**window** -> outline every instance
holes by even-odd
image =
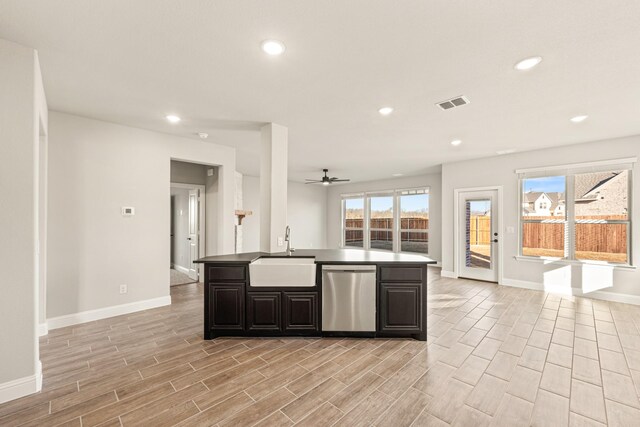
[[[553,257],[577,260],[597,261],[618,264],[631,264],[630,251],[630,185],[632,172],[630,166],[622,164],[606,167],[566,167],[561,175],[550,173],[546,176],[538,176],[521,172],[521,255],[539,257]]]
[[[364,244],[364,198],[360,197],[361,198],[349,198],[343,199],[343,213],[344,221],[343,225],[344,233],[344,246],[354,247],[358,247],[362,248]]]
[[[428,189],[423,189],[400,190],[352,195],[343,195],[342,199],[343,219],[343,247],[352,247],[400,252],[428,253],[429,203]]]
[[[393,251],[394,219],[394,213],[393,204],[394,198],[392,194],[381,196],[373,196],[369,197],[369,221],[370,243],[369,248]]]
[[[566,191],[566,180],[564,176],[551,176],[547,177],[523,179],[522,214],[522,255],[531,256],[565,257],[565,241],[567,221],[563,210],[555,210],[553,205],[548,209],[546,203],[539,200],[548,198],[555,201],[556,206],[564,204]]]
[[[429,204],[429,196],[425,190],[411,190],[401,192],[399,196],[400,222],[400,252],[415,252],[428,254],[428,240],[429,218],[428,210]]]
[[[574,190],[575,208],[575,258],[581,260],[592,260],[628,264],[628,239],[630,227],[629,214],[629,170],[579,174],[575,175]]]

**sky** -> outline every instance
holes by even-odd
[[[404,211],[409,211],[413,212],[418,211],[428,211],[429,203],[429,199],[427,194],[401,196],[401,209]],[[371,209],[374,211],[387,211],[393,207],[393,196],[386,196],[384,197],[371,197]],[[346,209],[363,209],[363,199],[346,199]]]
[[[565,193],[565,176],[552,176],[550,177],[524,179],[524,191],[527,192],[531,191],[538,192],[558,192]]]

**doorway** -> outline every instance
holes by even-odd
[[[205,185],[171,183],[170,191],[171,203],[171,217],[170,244],[171,248],[170,281],[171,286],[200,282],[200,268],[193,262],[205,254],[204,246],[205,214]]]
[[[493,282],[500,282],[501,247],[500,242],[500,218],[501,208],[500,199],[501,193],[500,188],[485,188],[481,189],[474,189],[456,190],[456,219],[455,223],[456,233],[455,241],[456,271],[458,277]]]

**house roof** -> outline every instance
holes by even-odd
[[[542,192],[535,192],[532,191],[524,193],[524,201],[528,203],[533,203],[544,193]]]
[[[598,197],[595,193],[597,189],[621,173],[622,172],[604,172],[600,173],[592,173],[576,175],[575,178],[575,196],[576,200],[590,200]]]
[[[575,186],[576,190],[576,200],[588,200],[597,198],[596,190],[620,174],[622,172],[602,172],[598,173],[591,173],[576,175],[576,182]]]

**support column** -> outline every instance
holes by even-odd
[[[288,139],[288,128],[271,123],[262,127],[261,132],[260,198],[260,251],[270,253],[281,252],[285,250],[284,237],[287,224]]]

